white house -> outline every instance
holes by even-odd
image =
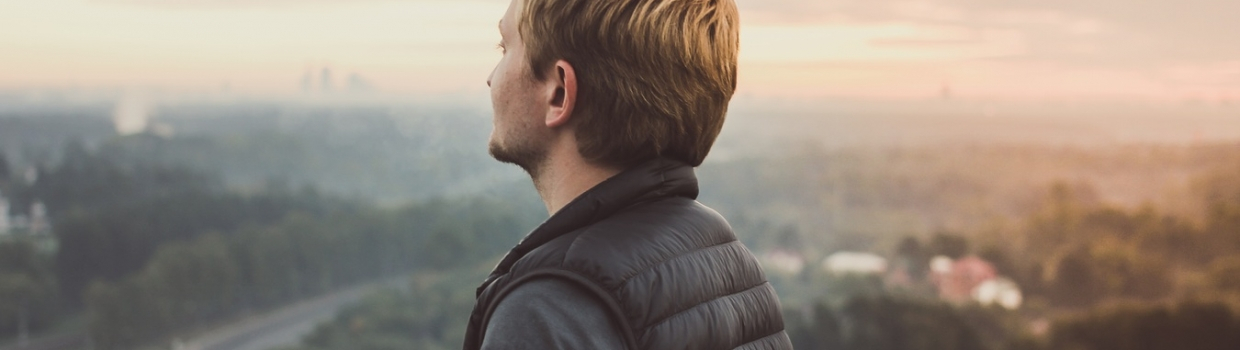
[[[832,254],[823,260],[822,265],[824,269],[833,274],[841,275],[850,274],[870,275],[886,273],[888,267],[887,260],[880,256],[871,253],[849,252],[844,251]]]
[[[991,305],[996,304],[1010,310],[1014,310],[1019,308],[1023,301],[1023,296],[1018,285],[1013,281],[1006,278],[999,277],[987,280],[976,287],[972,292],[973,299],[984,305]]]
[[[799,273],[804,269],[805,262],[800,254],[786,250],[778,249],[766,253],[762,255],[763,266],[771,270],[794,275]]]

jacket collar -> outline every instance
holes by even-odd
[[[496,278],[507,273],[514,264],[532,250],[558,237],[611,216],[630,205],[668,197],[684,197],[696,199],[698,192],[698,184],[693,168],[682,162],[664,158],[656,158],[628,169],[602,182],[575,198],[531,232],[509,251],[478,290],[479,293]]]

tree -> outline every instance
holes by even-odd
[[[31,301],[38,297],[41,288],[35,281],[28,276],[22,274],[8,273],[0,273],[0,301],[0,315],[7,315],[10,319],[15,318],[17,326],[14,333],[18,334],[19,345],[24,345],[28,336],[30,307]]]
[[[1240,342],[1240,321],[1227,304],[1219,302],[1185,301],[1173,306],[1159,305],[1127,304],[1096,309],[1084,315],[1056,321],[1052,329],[1051,349],[1114,350],[1166,349],[1211,350],[1234,349],[1236,344]]]
[[[1036,256],[1040,254],[1050,255],[1060,247],[1082,241],[1088,241],[1088,237],[1083,237],[1080,233],[1079,227],[1085,212],[1097,205],[1096,197],[1091,187],[1084,185],[1071,185],[1065,182],[1055,182],[1050,188],[1039,211],[1032,216],[1026,234],[1029,239],[1028,245],[1025,249],[1027,253]]]
[[[438,273],[426,272],[416,273],[410,284],[409,291],[383,290],[366,297],[360,302],[342,309],[332,321],[322,324],[303,339],[303,345],[288,350],[419,349],[452,349],[459,348],[460,339],[464,336],[464,326],[475,300],[473,290],[478,280],[485,276],[486,270],[474,268],[465,268]]]
[[[931,240],[929,246],[932,255],[936,256],[941,255],[949,257],[953,259],[958,259],[964,256],[969,252],[968,241],[960,235],[946,232],[939,232],[934,235]]]
[[[916,237],[906,236],[901,240],[896,249],[896,268],[903,269],[910,279],[915,282],[919,282],[923,280],[929,271],[929,262],[932,257],[932,252],[926,247]]]
[[[784,310],[787,332],[795,347],[802,349],[845,349],[845,340],[841,334],[842,326],[835,312],[825,303],[815,303],[812,307],[803,309],[792,309]]]
[[[144,282],[151,284],[151,288],[161,290],[160,295],[169,301],[170,318],[190,323],[205,321],[231,308],[237,286],[238,272],[224,238],[218,234],[209,234],[187,243],[165,245],[160,249],[143,270]]]
[[[1240,293],[1240,257],[1236,256],[1228,256],[1219,258],[1211,264],[1208,276],[1211,286],[1218,290],[1234,293]]]
[[[950,305],[941,302],[923,301],[886,296],[863,296],[852,299],[840,309],[838,317],[849,321],[850,326],[841,329],[848,349],[867,350],[892,349],[927,350],[947,349],[970,350],[982,350],[981,341],[977,334]]]
[[[234,232],[246,225],[268,225],[280,221],[292,213],[305,213],[309,215],[324,215],[334,212],[354,212],[352,208],[341,201],[299,194],[267,193],[246,196],[217,192],[185,191],[123,201],[112,206],[75,210],[60,217],[56,223],[60,252],[56,257],[56,269],[65,293],[70,302],[77,302],[88,285],[95,280],[115,281],[142,269],[162,244],[187,241],[211,232]]]
[[[36,330],[43,327],[54,317],[55,283],[47,266],[47,258],[38,253],[32,243],[25,241],[0,242],[0,335],[17,334],[22,340],[30,330]]]
[[[1104,277],[1093,262],[1092,257],[1087,249],[1082,246],[1068,251],[1053,261],[1052,267],[1048,269],[1050,274],[1045,278],[1049,285],[1049,292],[1051,299],[1060,305],[1075,307],[1091,305],[1096,302],[1106,294],[1106,284],[1101,281]]]
[[[0,151],[0,186],[4,186],[11,180],[12,176],[9,163],[5,154],[2,149]]]

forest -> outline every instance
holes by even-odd
[[[288,349],[457,349],[478,282],[503,253],[547,216],[522,173],[489,160],[484,151],[488,121],[467,111],[251,106],[169,108],[152,122],[177,132],[116,135],[99,111],[88,109],[32,116],[0,114],[0,189],[15,227],[0,237],[0,348],[20,337],[81,331],[94,349],[169,349],[174,342],[230,322],[352,286],[380,280],[405,279],[402,288],[385,289],[348,306]],[[1240,338],[1240,144],[1232,142],[1174,143],[1143,142],[1107,145],[1042,144],[962,141],[935,144],[831,147],[795,140],[788,141],[720,139],[721,158],[699,167],[703,202],[721,212],[764,265],[783,302],[786,326],[798,349],[1233,349]],[[980,260],[1020,290],[1021,302],[1013,308],[946,296],[935,272],[939,257],[954,261]],[[833,272],[824,263],[840,252],[875,255],[888,262],[881,273]]]
[[[133,164],[70,144],[56,168],[41,169],[38,181],[29,185],[18,182],[5,187],[19,208],[37,199],[43,202],[54,219],[55,249],[41,249],[35,235],[23,235],[0,243],[4,252],[0,328],[11,336],[22,321],[35,330],[50,326],[61,315],[83,309],[88,318],[91,339],[96,349],[130,349],[251,311],[270,308],[351,285],[419,270],[439,269],[497,254],[507,248],[502,242],[518,240],[523,229],[536,223],[537,213],[520,207],[520,202],[487,198],[430,200],[396,208],[384,208],[321,194],[310,188],[289,189],[276,185],[244,195],[224,189],[214,177],[183,168],[152,164]]]

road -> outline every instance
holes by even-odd
[[[408,277],[398,277],[383,281],[359,286],[335,292],[327,295],[293,304],[262,314],[249,317],[206,332],[200,335],[173,345],[173,350],[267,350],[297,344],[319,324],[331,319],[341,307],[357,301],[380,288],[390,288],[407,289],[409,281]],[[34,340],[26,346],[9,345],[0,346],[0,350],[76,350],[88,348],[85,334],[78,332]]]
[[[0,346],[0,350],[52,350],[81,349],[87,344],[86,337],[82,332],[74,332],[72,333],[31,340],[28,344],[21,346],[16,345]]]
[[[174,350],[265,350],[297,344],[320,323],[330,320],[341,307],[357,301],[376,290],[387,287],[404,288],[408,283],[408,278],[401,277],[386,281],[351,288],[313,299],[301,302],[209,331],[199,336],[174,345]]]

